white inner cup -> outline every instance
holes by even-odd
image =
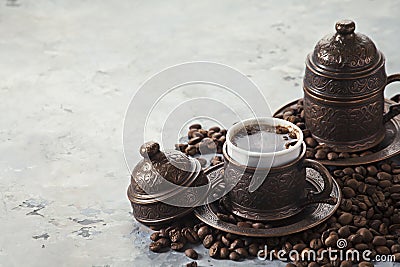
[[[227,131],[226,140],[226,152],[232,159],[242,165],[250,167],[264,168],[277,167],[290,163],[299,157],[301,151],[303,139],[303,134],[301,129],[292,123],[288,121],[280,119],[267,117],[263,117],[259,118],[252,118],[244,120],[235,124]],[[253,125],[265,125],[273,127],[282,126],[287,128],[291,132],[295,132],[298,141],[287,148],[276,147],[275,151],[267,152],[257,152],[244,149],[233,144],[233,139],[237,133],[241,131],[244,127]],[[275,139],[270,141],[275,143]]]

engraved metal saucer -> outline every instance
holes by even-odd
[[[400,116],[396,116],[390,120],[385,124],[385,136],[383,141],[376,146],[368,150],[373,152],[367,155],[353,158],[340,159],[332,160],[320,160],[314,159],[323,164],[329,166],[343,166],[362,165],[384,160],[400,154]],[[276,116],[282,113],[285,109],[290,107],[296,104],[300,99],[291,102],[278,109],[273,116]],[[394,100],[385,99],[385,112],[388,110],[389,106],[396,103]]]
[[[342,196],[337,183],[333,179],[333,189],[330,195],[338,200],[335,205],[324,203],[320,203],[308,206],[300,213],[289,218],[277,221],[268,222],[269,228],[261,229],[239,227],[234,224],[220,220],[217,216],[219,209],[218,201],[198,207],[194,210],[194,214],[203,222],[213,227],[223,231],[239,235],[253,237],[266,237],[283,236],[299,232],[317,226],[332,216],[340,204]],[[210,180],[212,188],[211,193],[216,192],[218,193],[225,190],[224,183],[224,172],[223,163],[212,167],[207,170],[206,173]],[[319,192],[323,187],[323,178],[318,172],[311,168],[307,168],[307,189]]]

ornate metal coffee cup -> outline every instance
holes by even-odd
[[[262,221],[271,221],[278,220],[290,217],[302,211],[304,207],[312,203],[323,202],[332,202],[330,195],[332,188],[332,178],[327,169],[321,164],[315,161],[305,159],[306,148],[305,143],[300,140],[301,145],[299,148],[299,153],[294,160],[279,166],[274,166],[265,168],[253,167],[239,163],[230,156],[228,151],[233,151],[227,147],[232,146],[232,142],[226,142],[223,149],[223,153],[225,161],[224,166],[225,171],[224,178],[227,184],[236,184],[229,192],[225,200],[226,205],[234,214],[247,219]],[[312,168],[318,171],[322,175],[324,183],[323,190],[317,193],[313,192],[307,192],[306,187],[306,168]],[[251,190],[253,179],[261,182],[256,190]],[[268,160],[265,155],[260,160]],[[296,125],[292,125],[293,129],[297,129]],[[233,134],[226,134],[232,138]],[[283,120],[275,119],[278,122]],[[228,132],[232,132],[232,127]],[[289,154],[291,151],[285,152]]]
[[[348,20],[336,22],[336,33],[325,37],[318,42],[313,52],[307,56],[305,74],[303,86],[304,92],[304,105],[306,125],[316,140],[327,145],[337,152],[352,152],[366,150],[375,146],[384,139],[385,131],[384,124],[393,117],[400,113],[400,104],[391,106],[389,112],[384,115],[384,90],[386,85],[394,81],[400,81],[400,73],[387,77],[385,70],[385,58],[368,36],[355,32],[355,22]]]

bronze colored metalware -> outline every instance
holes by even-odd
[[[305,120],[314,138],[321,143],[325,143],[337,152],[353,152],[366,150],[379,144],[385,138],[385,129],[384,124],[400,113],[400,104],[392,105],[384,115],[384,90],[386,85],[395,81],[400,81],[400,74],[387,76],[385,70],[385,58],[368,36],[355,32],[355,22],[348,20],[343,20],[336,23],[336,33],[325,37],[318,42],[313,52],[308,55],[306,62],[305,76],[303,81]]]
[[[198,203],[206,198],[207,194],[199,196],[194,193],[192,189],[199,186],[206,185],[210,186],[207,176],[204,174],[198,161],[176,150],[161,152],[159,144],[154,142],[147,142],[140,149],[140,153],[144,159],[137,164],[134,169],[131,176],[131,182],[127,193],[133,209],[133,216],[140,222],[149,225],[157,225],[162,224],[183,216],[191,212]],[[177,198],[185,205],[181,206],[168,204],[170,198]],[[178,189],[175,185],[180,185]]]
[[[349,158],[337,159],[332,161],[328,160],[316,160],[326,166],[349,166],[362,165],[376,162],[384,160],[400,154],[400,116],[396,116],[390,120],[385,123],[384,127],[385,131],[385,135],[383,140],[378,144],[374,147],[369,150],[374,153],[367,155],[353,158]],[[273,116],[276,116],[283,113],[285,109],[286,109],[296,104],[300,99],[298,99],[287,104],[283,106],[276,111]],[[390,107],[397,103],[392,100],[385,99],[385,103],[384,107],[386,112],[388,112]],[[309,129],[308,125],[305,126]]]
[[[255,237],[268,237],[283,236],[303,231],[319,225],[333,215],[341,203],[342,195],[335,180],[333,180],[332,190],[329,197],[337,199],[337,203],[333,205],[326,203],[319,203],[307,206],[302,212],[287,219],[272,222],[268,222],[269,228],[261,229],[238,227],[239,226],[218,219],[217,214],[220,212],[218,202],[215,202],[195,208],[194,213],[200,220],[209,225],[222,231],[244,236]],[[225,190],[224,173],[224,168],[222,163],[212,167],[205,172],[209,178],[212,185],[211,194],[215,191],[220,192]],[[317,171],[308,167],[306,170],[307,179],[306,190],[312,190],[316,192],[322,192],[324,185],[324,180],[321,174]]]
[[[301,212],[310,203],[334,201],[329,197],[332,190],[333,179],[326,168],[316,161],[305,159],[306,147],[304,141],[301,154],[296,160],[285,165],[271,168],[255,168],[241,165],[233,160],[227,153],[226,145],[224,145],[223,152],[225,160],[225,182],[228,184],[233,184],[238,181],[235,186],[231,189],[227,196],[229,208],[234,214],[247,219],[262,221],[269,221],[285,219]],[[313,193],[305,191],[306,185],[306,168],[312,168],[317,170],[322,175],[324,183],[324,190],[317,193]],[[250,184],[252,179],[264,179],[261,185],[253,192],[249,191]]]

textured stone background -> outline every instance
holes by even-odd
[[[283,103],[302,96],[301,85],[305,57],[313,48],[318,39],[334,30],[335,20],[343,18],[351,18],[357,21],[357,30],[370,36],[386,56],[388,74],[400,70],[400,28],[400,1],[287,1],[162,1],[6,0],[0,0],[0,7],[0,243],[0,266],[176,266],[188,262],[183,254],[173,253],[158,255],[147,252],[147,229],[132,221],[126,190],[129,183],[129,172],[125,164],[122,145],[122,134],[124,114],[131,98],[141,83],[153,74],[171,65],[192,60],[208,60],[224,63],[240,70],[256,82],[267,98],[272,109],[276,109]],[[258,263],[254,261],[240,263],[222,262],[203,257],[198,262],[203,266],[242,266]],[[398,86],[389,86],[387,97],[398,91]],[[139,160],[138,156],[128,159],[131,163]],[[269,265],[280,265],[276,262]]]

